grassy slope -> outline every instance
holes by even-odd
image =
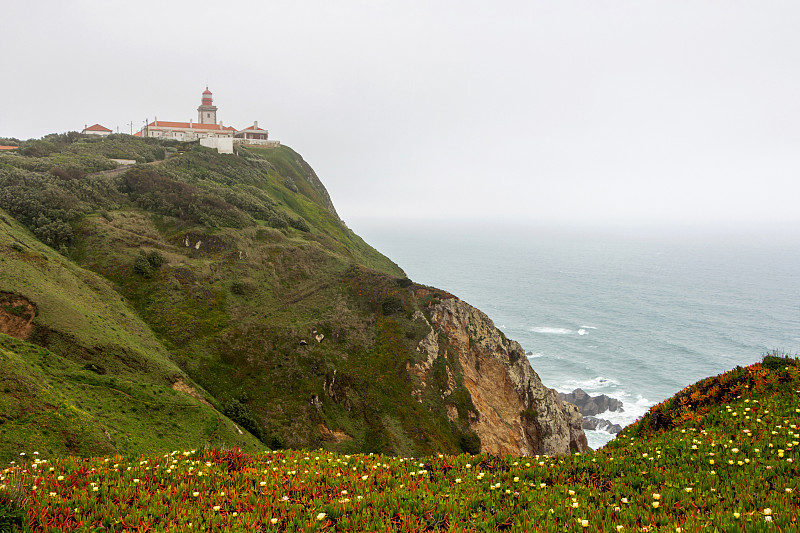
[[[156,335],[155,357],[173,361],[210,394],[210,400],[273,446],[320,446],[339,451],[386,451],[415,454],[437,450],[457,451],[464,421],[448,422],[445,402],[463,402],[468,396],[462,388],[446,400],[432,393],[424,405],[409,400],[415,385],[405,368],[418,357],[414,347],[429,329],[414,311],[423,310],[424,302],[417,302],[401,269],[361,240],[340,221],[314,171],[289,147],[242,150],[239,157],[197,148],[156,165],[141,165],[120,175],[91,174],[71,179],[56,167],[61,153],[0,158],[0,205],[8,205],[18,217],[79,264],[105,278],[125,301]],[[112,148],[99,141],[73,143],[65,152],[80,163],[95,160],[113,149],[118,156],[155,150],[132,139],[114,138]],[[167,263],[144,276],[133,268],[141,252],[161,253]],[[104,348],[95,351],[98,366],[110,365],[104,358],[115,358],[102,330],[96,338]],[[82,306],[83,288],[62,291],[65,299]],[[32,339],[59,352],[71,347],[54,345],[57,335]],[[56,222],[44,225],[36,213],[43,211]],[[443,385],[447,387],[446,372],[442,364]],[[44,187],[49,193],[43,196],[35,192]],[[87,162],[80,172],[93,169]]]
[[[429,406],[410,401],[412,385],[404,365],[415,358],[415,345],[428,331],[412,312],[420,306],[398,282],[405,277],[397,266],[363,242],[339,220],[325,192],[308,165],[290,148],[269,150],[253,149],[239,157],[197,152],[161,164],[157,171],[169,178],[230,199],[231,190],[245,187],[251,198],[266,193],[268,208],[292,218],[301,217],[310,229],[272,228],[252,208],[253,223],[236,229],[128,208],[85,217],[77,232],[72,254],[84,265],[111,280],[144,318],[187,372],[223,404],[240,404],[258,423],[263,441],[275,446],[320,446],[343,451],[388,451],[418,453],[434,450],[458,450],[458,442],[441,399]],[[132,264],[140,250],[157,250],[169,260],[151,279],[145,279],[132,273]],[[402,304],[397,312],[384,313],[382,303],[391,296]],[[319,428],[343,432],[347,437],[338,441]]]
[[[565,457],[507,458],[461,455],[412,459],[375,455],[344,456],[320,451],[292,451],[254,455],[210,451],[125,462],[115,458],[80,465],[73,460],[52,460],[51,471],[37,478],[36,470],[12,468],[0,473],[0,482],[31,496],[31,525],[46,532],[45,520],[52,520],[51,527],[101,525],[115,531],[125,524],[143,523],[160,531],[193,531],[201,524],[216,531],[265,530],[288,531],[464,531],[468,532],[647,531],[797,531],[800,518],[800,486],[797,474],[800,440],[800,366],[796,359],[773,359],[698,383],[651,410],[650,414],[599,451]],[[665,428],[653,420],[671,419]],[[134,507],[116,502],[137,501]]]
[[[0,461],[6,461],[24,449],[34,448],[54,454],[140,453],[145,450],[169,449],[178,443],[197,446],[208,440],[214,444],[225,442],[256,449],[256,442],[248,435],[240,436],[229,420],[190,396],[173,391],[171,384],[180,378],[189,383],[190,379],[171,361],[168,353],[146,326],[105,280],[76,266],[35,239],[4,212],[0,211],[0,290],[22,295],[37,306],[36,328],[30,339],[40,347],[0,334]]]

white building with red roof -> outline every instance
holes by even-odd
[[[213,105],[212,93],[206,88],[202,96],[201,104],[198,108],[198,122],[191,121],[187,122],[163,121],[156,119],[145,126],[136,136],[160,138],[183,141],[194,141],[206,138],[232,138],[236,132],[236,128],[229,126],[224,126],[220,121],[218,125],[216,115],[217,107]]]
[[[105,127],[99,124],[95,124],[91,126],[87,127],[86,125],[81,133],[85,135],[93,135],[106,136],[112,134],[112,130]]]
[[[233,153],[233,143],[242,144],[254,144],[270,146],[278,146],[280,142],[268,140],[268,131],[258,127],[258,123],[254,122],[253,126],[240,130],[230,126],[223,126],[221,121],[217,122],[217,108],[213,103],[213,95],[207,86],[201,97],[201,105],[197,108],[198,116],[198,121],[181,122],[153,120],[134,135],[144,137],[150,137],[181,141],[200,141],[201,145],[216,148],[222,153]]]

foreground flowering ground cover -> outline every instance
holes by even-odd
[[[235,450],[191,450],[138,458],[47,459],[30,450],[0,473],[0,528],[27,528],[32,531],[226,531],[234,532],[489,531],[800,531],[800,482],[797,475],[800,415],[800,369],[795,358],[755,365],[700,382],[651,410],[649,414],[600,451],[565,457],[438,456],[422,458],[405,458],[376,455],[340,455],[318,450],[278,451],[247,455]]]

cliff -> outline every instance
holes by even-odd
[[[507,339],[494,325],[486,314],[454,297],[435,302],[427,308],[430,318],[430,334],[417,346],[427,359],[409,368],[419,379],[421,388],[414,392],[418,398],[432,380],[431,372],[439,358],[447,359],[449,353],[455,356],[445,363],[450,386],[440,393],[445,397],[453,393],[455,380],[452,376],[459,374],[471,398],[472,406],[463,414],[452,408],[447,415],[452,419],[466,416],[469,426],[480,438],[482,452],[500,455],[524,455],[535,454],[552,455],[587,451],[587,439],[582,430],[582,419],[577,407],[561,400],[555,390],[545,387],[529,363],[522,348],[517,342]]]
[[[486,315],[445,292],[413,283],[397,265],[364,242],[341,222],[325,188],[310,166],[291,148],[241,148],[238,155],[222,155],[193,145],[173,146],[184,153],[162,161],[167,141],[112,135],[100,140],[58,135],[41,151],[21,147],[22,155],[0,155],[0,207],[8,211],[6,224],[0,224],[0,302],[9,311],[0,317],[1,328],[30,342],[14,349],[18,355],[41,348],[75,371],[74,380],[91,383],[66,395],[76,408],[89,407],[96,428],[112,422],[119,390],[169,414],[158,430],[133,423],[143,412],[124,410],[128,425],[116,425],[119,435],[103,444],[103,451],[143,452],[143,433],[157,433],[162,444],[188,434],[205,443],[257,442],[269,447],[320,447],[341,452],[382,452],[408,456],[434,453],[559,454],[586,449],[578,413],[542,385],[518,344],[503,337]],[[28,427],[24,409],[3,410],[7,406],[36,404],[37,387],[0,392],[0,420],[12,420],[0,442],[0,455],[14,454],[15,428]],[[121,172],[109,172],[111,156],[148,161]],[[67,450],[64,428],[54,427],[48,433],[54,449]],[[54,370],[41,361],[31,372],[44,372],[51,384]],[[73,453],[91,454],[95,435]],[[173,394],[183,393],[180,410],[171,405]],[[198,424],[199,414],[217,421]]]

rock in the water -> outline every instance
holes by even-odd
[[[586,417],[584,417],[582,425],[583,429],[588,429],[592,430],[605,431],[612,434],[618,434],[623,428],[618,424],[613,424],[608,420],[590,416]]]
[[[607,396],[603,394],[593,397],[578,387],[571,393],[558,393],[561,399],[577,406],[584,417],[593,416],[606,411],[614,411],[623,412],[623,405],[621,401]]]

